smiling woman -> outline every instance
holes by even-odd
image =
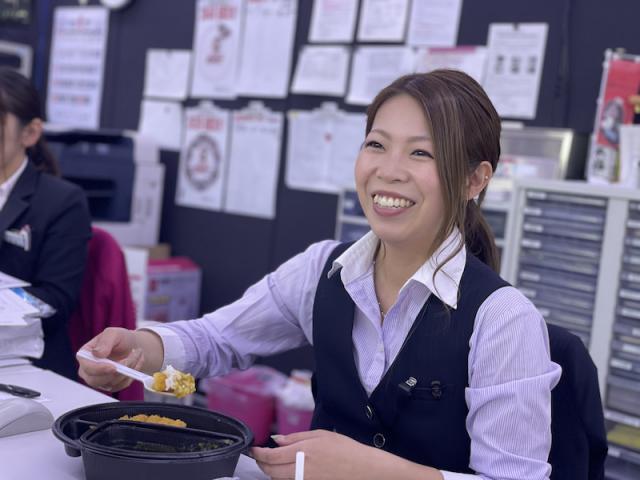
[[[135,331],[108,329],[86,345],[99,356],[125,357],[140,348],[144,353],[143,369],[150,372],[169,364],[198,376],[222,375],[235,367],[246,368],[257,358],[312,343],[315,357],[313,431],[275,437],[279,449],[254,448],[253,454],[260,467],[273,478],[294,478],[296,452],[305,452],[305,478],[348,479],[454,479],[458,473],[477,474],[479,478],[549,479],[550,419],[550,391],[560,377],[560,368],[550,360],[547,331],[542,317],[523,295],[498,276],[494,243],[478,206],[498,161],[500,150],[500,119],[481,86],[465,73],[445,70],[402,77],[381,91],[367,111],[366,137],[356,163],[355,175],[359,199],[372,230],[353,245],[329,240],[314,244],[248,289],[240,300],[198,319]],[[92,386],[115,385],[119,379],[97,365],[81,361],[80,375]]]

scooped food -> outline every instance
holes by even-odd
[[[174,394],[176,397],[181,398],[195,392],[195,378],[190,374],[181,372],[168,365],[163,371],[154,373],[153,376],[154,381],[152,387],[155,390],[159,392],[168,392]]]
[[[178,427],[186,427],[187,423],[179,419],[174,419],[167,417],[156,415],[137,414],[132,416],[125,415],[119,418],[119,420],[137,421],[140,422],[160,424],[168,425]]]

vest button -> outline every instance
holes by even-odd
[[[368,405],[366,405],[365,410],[366,415],[369,420],[372,420],[373,418],[373,412],[372,408]]]
[[[381,433],[376,433],[373,437],[373,445],[377,448],[383,448],[385,444],[386,440],[383,434]]]
[[[442,396],[442,389],[441,382],[439,381],[432,381],[431,384],[431,392],[434,399],[439,400]]]

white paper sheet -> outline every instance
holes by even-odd
[[[106,53],[106,41],[108,34],[108,12],[104,7],[59,7],[55,8],[49,69],[47,100],[47,114],[49,123],[85,128],[99,128],[102,96],[104,64]]]
[[[338,190],[328,181],[331,133],[332,135],[331,118],[327,115],[318,116],[317,111],[297,111],[289,110],[288,115],[288,125],[286,167],[285,181],[288,187],[294,189],[309,190],[334,193]]]
[[[248,96],[282,98],[287,96],[297,15],[297,2],[293,0],[247,0],[245,26],[242,47],[240,71],[238,83],[238,94]]]
[[[640,188],[640,125],[634,125],[620,125],[619,129],[620,133],[620,166],[619,183],[624,186],[632,188]]]
[[[0,326],[0,359],[5,359],[18,357],[41,358],[44,351],[44,336],[42,326],[42,322],[40,318],[24,317],[24,323]]]
[[[361,7],[359,24],[358,29],[358,41],[401,41],[404,39],[405,29],[409,4],[408,0],[363,0]]]
[[[176,192],[176,204],[209,210],[222,210],[223,189],[227,165],[227,149],[229,118],[229,111],[220,109],[209,102],[203,102],[197,107],[185,109],[185,139],[181,153]]]
[[[461,11],[462,9],[462,0],[414,0],[412,4],[407,37],[407,44],[412,45],[445,46],[453,46],[457,44],[458,31]]]
[[[225,211],[263,218],[275,218],[277,185],[280,160],[281,142],[284,117],[281,112],[272,112],[260,104],[251,104],[248,108],[233,113],[228,180],[226,191]]]
[[[129,247],[125,246],[122,249],[124,255],[131,292],[135,310],[136,318],[138,320],[144,319],[147,284],[147,268],[149,257],[149,251],[144,248]]]
[[[236,97],[236,88],[239,48],[244,2],[243,0],[198,0],[196,12],[194,39],[194,60],[191,93],[192,97],[219,98],[227,99]]]
[[[358,0],[314,0],[311,19],[311,23],[309,35],[309,42],[318,43],[350,43],[353,41],[358,4]]]
[[[3,272],[0,272],[0,289],[20,287],[28,286],[31,284],[18,278],[9,275]]]
[[[24,300],[18,295],[9,289],[2,289],[0,292],[0,325],[9,326],[24,326],[28,324],[24,318],[27,315],[33,315],[38,313],[38,309],[34,307]]]
[[[182,139],[182,107],[180,103],[168,101],[154,100],[143,100],[141,104],[141,109],[139,125],[139,132],[153,138],[157,143],[160,148],[171,150],[180,150]]]
[[[298,61],[291,89],[292,93],[301,93],[341,97],[345,95],[348,69],[349,65],[349,48],[340,46],[308,46],[303,47],[298,57]]]
[[[523,23],[521,24],[491,24],[489,29],[487,66],[484,87],[501,117],[531,119],[535,119],[543,64],[548,25],[543,23]]]
[[[186,50],[148,49],[146,57],[144,96],[177,100],[184,100],[187,96],[187,91],[191,60],[191,52]]]
[[[349,90],[346,102],[361,105],[368,105],[380,90],[402,75],[414,72],[414,53],[411,48],[400,46],[383,46],[379,47],[358,47],[353,56]]]
[[[359,148],[364,138],[366,118],[364,114],[343,112],[338,110],[335,104],[324,104],[322,108],[312,111],[289,111],[287,160],[285,180],[289,188],[332,193],[337,193],[346,188],[353,188],[355,163]]]
[[[452,48],[444,47],[429,47],[419,48],[416,53],[416,72],[428,72],[440,68],[444,68],[460,70],[468,74],[481,84],[483,83],[485,74],[487,54],[487,47],[479,46],[461,46]]]
[[[333,123],[333,134],[330,157],[329,182],[337,187],[339,191],[345,189],[355,189],[355,184],[354,171],[356,159],[359,153],[360,148],[365,137],[366,115],[361,113],[351,113],[339,111]]]

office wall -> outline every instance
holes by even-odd
[[[605,49],[621,47],[632,53],[640,53],[640,36],[637,32],[637,23],[640,18],[640,4],[630,0],[539,0],[535,1],[491,0],[465,0],[462,11],[458,44],[485,44],[490,22],[547,22],[549,29],[537,117],[527,125],[574,128],[580,132],[588,132],[592,129]],[[189,256],[203,268],[202,312],[209,311],[235,299],[252,283],[312,242],[333,236],[337,198],[331,195],[290,190],[284,186],[283,178],[285,161],[283,148],[277,203],[277,218],[271,221],[175,206],[174,201],[178,154],[164,151],[161,159],[167,168],[162,215],[161,241],[171,243],[174,254]],[[135,129],[138,123],[144,76],[145,53],[148,48],[192,48],[195,0],[135,0],[128,8],[111,13],[101,123],[102,127]],[[78,1],[60,0],[34,0],[33,22],[27,27],[0,25],[0,39],[29,43],[35,47],[34,81],[45,96],[49,43],[53,7],[64,5],[77,5]],[[292,95],[285,99],[264,101],[268,107],[280,111],[315,108],[326,98]],[[300,0],[295,44],[296,51],[307,41],[312,0]],[[223,108],[236,109],[244,107],[250,99],[215,102]],[[341,104],[341,108],[352,111],[363,111],[358,107]]]

